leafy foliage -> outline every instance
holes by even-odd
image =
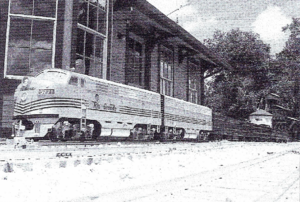
[[[299,62],[300,60],[300,19],[294,18],[293,17],[292,23],[282,28],[284,32],[290,31],[290,35],[285,47],[284,48],[277,56],[278,59],[282,61],[284,61],[284,59],[287,64],[289,63],[293,63],[297,61]]]
[[[268,71],[268,64],[269,60],[270,46],[262,42],[257,34],[250,32],[244,32],[238,29],[234,29],[227,33],[219,31],[216,31],[212,39],[205,40],[205,45],[218,54],[232,66],[233,70],[224,70],[214,76],[207,84],[206,104],[215,110],[237,118],[246,118],[249,114],[255,110],[259,98],[269,84]]]
[[[293,18],[292,23],[282,28],[284,32],[290,32],[290,35],[285,47],[280,53],[276,55],[276,60],[272,69],[278,72],[274,75],[274,79],[277,82],[272,86],[272,90],[279,94],[283,99],[283,104],[288,108],[294,111],[294,116],[299,117],[299,98],[300,100],[299,90],[300,60],[300,19]]]

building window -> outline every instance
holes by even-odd
[[[34,75],[44,69],[50,68],[54,68],[56,27],[57,19],[57,8],[58,0],[38,1],[40,0],[29,0],[25,1],[21,0],[9,0],[9,10],[7,28],[6,51],[5,62],[5,76],[9,77],[10,76],[14,77],[30,75]]]
[[[160,93],[164,95],[173,96],[173,72],[174,66],[173,51],[170,50],[164,47],[162,47],[162,49],[160,53]]]
[[[126,80],[128,84],[132,84],[141,86],[143,81],[142,76],[143,78],[143,71],[142,58],[143,48],[142,44],[130,38],[128,38],[128,53],[126,73]]]
[[[190,71],[189,69],[189,74],[188,83],[189,83],[188,87],[188,91],[189,97],[188,101],[197,104],[198,102],[198,96],[197,85],[198,83],[196,70],[197,65],[193,63],[190,63],[189,65]]]
[[[77,32],[77,37],[76,60],[76,70],[74,71],[81,73],[97,77],[102,78],[103,76],[104,50],[104,45],[106,38],[106,33],[107,11],[106,0],[80,0],[79,3],[78,21]]]
[[[189,101],[196,104],[198,103],[197,84],[197,80],[192,78],[190,78],[189,81]]]

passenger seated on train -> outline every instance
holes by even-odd
[[[137,132],[137,136],[138,140],[142,140],[144,135],[143,130],[141,127],[139,127]]]
[[[83,74],[85,73],[84,62],[84,60],[80,58],[78,58],[77,60],[76,58],[75,65],[75,72]]]
[[[73,137],[76,137],[76,136],[80,131],[80,124],[73,124]],[[77,137],[77,138],[78,138],[79,137]]]
[[[174,139],[175,135],[174,137],[173,130],[171,128],[168,133],[168,139]]]
[[[63,138],[69,137],[71,134],[71,125],[68,121],[64,121],[63,123],[62,130],[62,134]]]
[[[20,90],[23,91],[28,90],[29,82],[29,78],[28,77],[24,77],[22,81],[22,86]]]
[[[87,124],[87,129],[86,134],[87,132],[86,137],[87,137],[91,138],[94,131],[94,124],[89,124],[88,126]]]
[[[149,131],[149,140],[153,140],[154,139],[154,135],[156,130],[157,129],[153,128]]]
[[[181,129],[179,130],[180,138],[183,139],[184,138],[184,134],[185,135],[183,130]]]

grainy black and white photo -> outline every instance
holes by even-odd
[[[233,202],[296,202],[300,200],[300,0],[0,0],[0,201],[25,202]]]

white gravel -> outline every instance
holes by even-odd
[[[99,161],[95,161],[90,165],[67,166],[67,168],[45,167],[43,162],[34,164],[32,172],[26,172],[14,166],[14,172],[10,173],[0,172],[0,201],[31,201],[48,202],[63,201],[92,201],[96,202],[111,201],[165,201],[179,202],[184,201],[259,201],[299,201],[300,149],[300,143],[279,144],[275,143],[248,143],[238,142],[234,143],[223,142],[219,143],[210,143],[178,145],[164,145],[170,151],[162,154],[156,153],[120,156],[115,159],[110,159]],[[186,147],[186,152],[182,149]]]

